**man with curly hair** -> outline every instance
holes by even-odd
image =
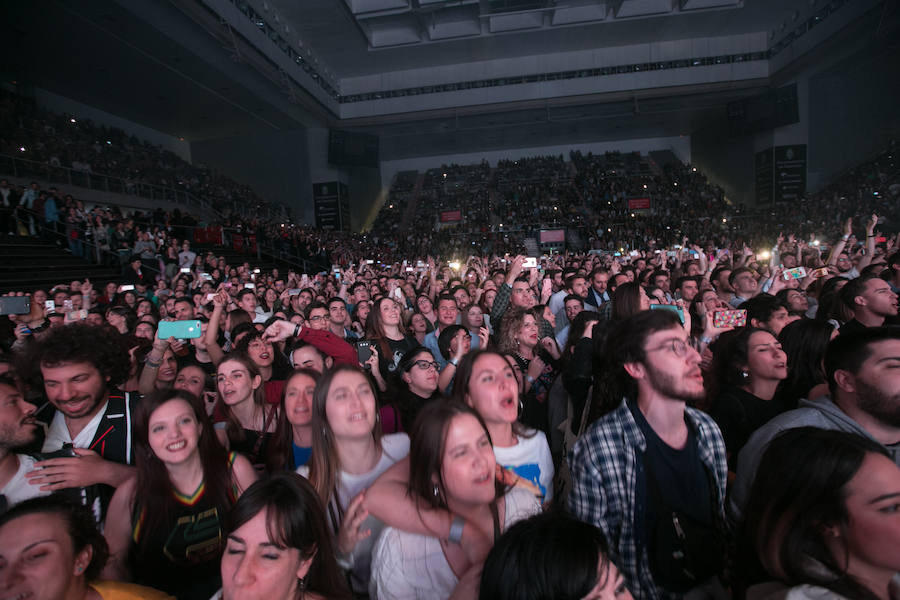
[[[35,469],[27,474],[30,483],[45,491],[64,491],[91,508],[99,523],[104,516],[107,504],[115,487],[132,476],[132,412],[135,398],[115,388],[128,378],[130,367],[129,354],[119,334],[113,328],[74,324],[51,330],[30,352],[24,365],[31,370],[33,378],[42,382],[50,407],[39,414],[49,426],[41,449],[44,454],[65,450],[70,456],[59,456],[38,462]]]

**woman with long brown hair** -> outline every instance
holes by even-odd
[[[137,475],[119,487],[112,498],[105,528],[111,558],[103,572],[104,579],[129,580],[165,591],[181,599],[208,599],[220,586],[218,567],[223,547],[222,518],[243,490],[256,480],[255,471],[244,457],[228,452],[219,444],[202,404],[196,396],[180,390],[165,390],[149,395],[138,405],[134,426]]]
[[[402,309],[396,301],[388,297],[382,297],[375,302],[368,318],[367,333],[367,338],[375,342],[374,348],[377,353],[377,363],[380,379],[377,378],[381,391],[385,391],[387,386],[382,383],[389,381],[396,370],[402,356],[417,345],[416,338],[407,335],[402,322]]]
[[[219,398],[213,413],[213,420],[216,434],[225,448],[245,454],[253,465],[262,465],[265,461],[267,443],[275,430],[277,421],[278,404],[267,404],[261,375],[254,362],[245,354],[235,352],[230,354],[218,364],[216,381]]]
[[[354,592],[364,593],[368,587],[371,549],[384,524],[368,514],[364,506],[365,491],[380,474],[409,453],[409,438],[403,432],[382,436],[376,401],[376,391],[372,382],[361,369],[348,365],[340,365],[325,373],[316,386],[313,404],[312,437],[312,455],[308,467],[298,467],[298,473],[307,476],[324,504],[331,529],[336,536],[339,564],[349,572]]]

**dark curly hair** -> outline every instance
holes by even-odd
[[[97,368],[110,387],[115,387],[128,380],[131,364],[129,349],[124,337],[110,326],[93,326],[82,323],[52,328],[22,357],[19,372],[24,374],[35,383],[42,384],[41,366],[56,366],[69,363],[89,363]]]

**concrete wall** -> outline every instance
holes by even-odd
[[[301,129],[290,131],[261,131],[256,134],[194,142],[190,146],[195,163],[204,163],[225,173],[234,180],[251,186],[258,195],[268,200],[283,203],[288,206],[294,218],[306,223],[306,215],[312,211],[310,170],[306,131]]]

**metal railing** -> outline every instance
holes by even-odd
[[[192,207],[210,211],[216,214],[221,214],[211,203],[193,193],[175,188],[128,180],[120,177],[96,173],[90,173],[43,162],[30,160],[8,155],[0,155],[0,172],[12,176],[39,179],[46,182],[145,198],[154,201],[164,201],[187,207]]]

